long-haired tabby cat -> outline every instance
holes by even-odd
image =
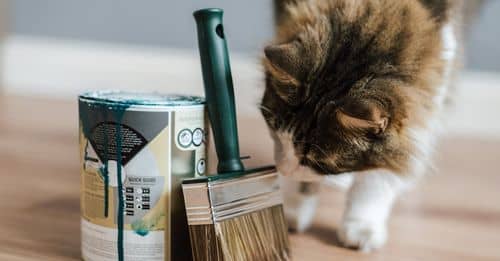
[[[344,245],[368,251],[381,247],[387,240],[387,220],[396,197],[407,185],[426,172],[431,156],[444,106],[449,95],[450,84],[459,50],[457,29],[459,0],[299,0],[288,4],[280,17],[275,42],[265,48],[266,89],[261,103],[261,110],[275,143],[275,159],[279,170],[285,178],[285,206],[290,226],[300,231],[306,229],[311,222],[317,203],[315,192],[320,181],[348,175],[352,176],[342,223],[338,227],[338,238]]]

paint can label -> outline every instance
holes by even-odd
[[[90,99],[81,96],[79,101],[80,119],[81,184],[81,208],[82,256],[84,260],[187,260],[191,258],[189,239],[180,184],[182,179],[205,174],[206,164],[204,107],[202,103],[184,104],[140,104]]]

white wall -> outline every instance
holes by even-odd
[[[209,7],[219,7],[225,9],[224,20],[226,34],[231,36],[229,42],[231,50],[254,53],[260,50],[261,46],[272,34],[272,0],[216,0],[149,0],[145,1],[133,0],[47,0],[40,1],[26,0],[10,0],[10,29],[12,33],[25,35],[55,37],[85,40],[153,46],[194,49],[197,45],[195,26],[192,12],[197,9]]]
[[[222,7],[225,11],[225,27],[229,40],[230,49],[255,55],[260,54],[263,45],[272,37],[273,31],[272,0],[152,0],[145,1],[133,0],[45,0],[41,1],[25,0],[10,0],[9,29],[13,34],[85,40],[162,47],[195,49],[196,45],[196,39],[194,23],[191,13],[198,8],[209,7]],[[474,70],[500,71],[500,35],[500,31],[498,27],[500,23],[500,0],[491,0],[486,3],[476,24],[471,27],[471,34],[467,41],[467,54],[468,68]]]
[[[4,48],[3,64],[5,69],[4,78],[5,93],[17,95],[32,95],[76,99],[77,94],[88,89],[155,90],[170,93],[203,94],[200,64],[197,51],[167,48],[143,48],[99,43],[22,37],[9,37]],[[458,85],[458,97],[455,102],[455,108],[448,116],[449,126],[446,135],[469,135],[481,137],[500,137],[500,122],[498,118],[500,111],[500,74],[477,72],[465,72],[460,75]],[[263,77],[257,57],[232,52],[231,60],[239,112],[258,114],[257,106],[263,87]]]

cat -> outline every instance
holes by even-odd
[[[317,192],[321,183],[332,181],[349,186],[343,219],[337,230],[337,238],[344,246],[356,248],[362,251],[371,251],[382,247],[387,239],[387,222],[394,202],[399,194],[426,173],[431,164],[432,152],[438,136],[447,101],[451,96],[451,86],[461,52],[459,30],[461,1],[441,0],[302,0],[285,4],[285,11],[279,14],[275,40],[264,49],[265,87],[260,108],[274,141],[274,154],[278,171],[282,174],[285,193],[285,211],[290,227],[300,232],[310,227],[318,203]]]

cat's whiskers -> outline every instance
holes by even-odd
[[[292,137],[295,132],[296,134],[297,128],[298,128],[300,124],[297,124],[298,119],[299,120],[298,116],[297,118],[292,118],[291,121],[288,126],[288,132],[292,134]]]
[[[275,114],[272,110],[265,106],[261,104],[259,104],[259,107],[260,109],[265,111],[270,114],[274,116],[276,116],[276,112]]]
[[[310,144],[313,146],[320,152],[323,154],[324,158],[322,161],[327,164],[334,167],[336,169],[338,169],[338,164],[336,161],[334,156],[330,154],[329,154],[324,150],[316,144]]]
[[[337,164],[333,161],[331,161],[331,158],[327,152],[318,145],[314,143],[309,143],[309,145],[317,149],[329,162],[330,163],[332,163],[332,165],[337,166]],[[319,161],[316,159],[312,157],[307,157],[307,155],[300,155],[300,157],[306,157],[307,159],[312,161],[319,165],[321,165]],[[295,139],[291,141],[295,144],[305,144],[308,142],[301,140],[297,140]]]
[[[326,175],[329,171],[324,168],[322,163],[315,159],[310,157],[308,157],[308,161],[309,160],[312,162],[318,167],[319,167]]]
[[[269,113],[269,118],[271,118],[275,126],[275,128],[280,128],[284,121],[280,116],[272,111],[272,110],[265,106],[261,104],[259,104],[259,108],[267,113]]]
[[[335,159],[337,158],[331,155],[327,157],[326,156],[325,162],[334,167],[335,169],[339,170],[339,167],[337,161]]]
[[[314,147],[320,152],[324,155],[324,157],[328,158],[329,155],[328,155],[326,151],[325,151],[320,147],[318,147],[320,146],[314,143],[309,144]]]

